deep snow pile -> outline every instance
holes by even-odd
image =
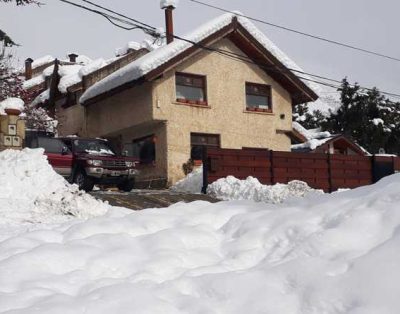
[[[227,176],[229,177],[219,179],[208,186],[207,190],[207,194],[218,199],[225,200],[251,200],[256,202],[275,203],[280,203],[291,197],[303,197],[309,194],[319,194],[323,191],[313,189],[304,182],[295,180],[286,184],[264,185],[259,182],[257,178],[249,177],[245,180],[240,180],[232,176]],[[203,172],[201,167],[195,169],[184,178],[171,187],[170,190],[174,192],[192,193],[195,194],[201,193],[203,182]]]
[[[203,172],[202,167],[198,167],[200,168],[196,168],[184,178],[173,185],[170,189],[171,191],[176,192],[180,192],[197,194],[201,193],[202,188],[203,184]]]
[[[400,175],[394,175],[374,185],[343,193],[318,195],[276,205],[245,201],[223,202],[216,204],[197,202],[189,204],[180,203],[165,209],[153,209],[127,214],[117,213],[82,221],[74,220],[51,229],[29,232],[0,241],[0,312],[27,314],[61,313],[65,314],[140,313],[226,313],[357,314],[400,314],[399,286],[400,282],[400,192]]]
[[[261,184],[258,179],[250,176],[245,180],[240,180],[232,176],[230,176],[217,180],[208,186],[207,190],[207,194],[219,199],[226,200],[251,200],[256,202],[275,203],[280,203],[291,197],[303,197],[309,194],[323,193],[322,191],[313,189],[304,182],[295,180],[290,182],[287,184],[277,184],[269,186]]]
[[[72,217],[85,218],[97,216],[106,213],[110,206],[95,199],[89,195],[78,190],[77,186],[68,184],[61,176],[56,173],[48,163],[42,149],[24,149],[23,151],[7,150],[0,153],[0,225],[17,225],[23,223],[31,223],[54,222],[66,221]]]

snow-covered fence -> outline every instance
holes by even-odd
[[[287,183],[293,180],[305,181],[310,187],[330,192],[343,188],[354,188],[374,183],[383,177],[400,170],[400,157],[334,155],[324,154],[280,152],[258,149],[245,149],[241,150],[209,148],[205,151],[203,163],[204,167],[203,192],[207,185],[221,178],[231,175],[239,179],[245,179],[249,176],[255,177],[263,184]]]

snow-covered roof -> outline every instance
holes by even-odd
[[[323,139],[332,137],[332,135],[331,133],[327,131],[321,132],[320,128],[312,129],[307,129],[303,127],[300,123],[296,122],[292,122],[292,126],[294,130],[295,130],[305,137],[307,140],[318,139]]]
[[[83,76],[85,76],[109,64],[109,62],[103,59],[92,60],[86,57],[82,60],[89,62],[85,65],[81,64],[73,64],[59,65],[59,69],[58,72],[60,76],[60,80],[58,88],[61,93],[66,93],[68,88],[82,81]],[[23,85],[24,89],[29,89],[42,83],[47,79],[45,78],[53,74],[54,69],[54,65],[51,65],[43,70],[41,74],[31,79],[24,82]],[[46,94],[41,94],[31,103],[34,104],[42,103],[43,101],[48,99],[48,94],[47,97],[42,97]]]
[[[50,97],[50,89],[47,89],[41,93],[31,102],[30,106],[35,106],[39,104],[45,103]]]
[[[6,99],[0,102],[0,115],[6,115],[5,110],[8,109],[15,109],[21,111],[23,110],[24,106],[24,102],[22,99],[14,97],[9,97],[11,98],[6,98]]]
[[[328,137],[330,138],[318,139],[311,139],[304,143],[299,144],[295,144],[291,146],[291,149],[294,150],[314,150],[319,147],[323,145],[330,140],[334,138],[335,137]]]
[[[32,63],[32,69],[34,69],[41,66],[51,62],[55,60],[55,58],[54,57],[50,55],[45,55],[47,56],[44,56],[34,60]]]
[[[143,47],[142,44],[138,43],[139,42],[130,41],[124,46],[116,49],[115,51],[115,55],[118,56],[122,56],[126,54],[129,50],[138,50],[142,48]]]
[[[190,33],[184,36],[187,41],[176,39],[171,43],[154,50],[113,73],[90,87],[80,98],[80,102],[83,103],[89,99],[129,82],[136,80],[164,64],[189,48],[193,46],[192,42],[197,43],[215,33],[231,23],[233,18],[236,17],[239,23],[266,49],[273,55],[284,65],[288,68],[298,71],[303,71],[297,65],[270,40],[251,22],[246,18],[243,17],[241,13],[238,12],[233,14],[229,13],[224,14],[206,23]],[[308,84],[309,88],[312,89],[314,88]]]
[[[319,147],[323,145],[330,140],[339,136],[337,135],[333,135],[329,132],[325,131],[321,132],[320,128],[314,129],[307,129],[297,122],[293,122],[292,125],[293,129],[295,130],[305,137],[308,140],[305,142],[300,144],[296,144],[291,146],[292,150],[314,150]]]

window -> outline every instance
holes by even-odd
[[[267,85],[251,83],[246,83],[246,110],[251,111],[272,112],[271,91],[271,86]]]
[[[191,133],[191,159],[194,160],[201,160],[202,156],[203,146],[212,147],[220,147],[220,135],[216,134]]]
[[[83,153],[91,155],[109,155],[113,156],[116,155],[111,146],[106,142],[107,141],[94,139],[95,140],[85,139],[73,139],[73,144],[75,152],[79,153]]]
[[[154,163],[156,158],[155,149],[155,137],[154,135],[150,135],[142,138],[136,139],[131,142],[133,143],[129,145],[125,145],[124,149],[128,150],[128,155],[136,158],[140,160],[140,163],[145,164],[152,164]]]
[[[176,73],[176,97],[178,102],[192,104],[207,106],[206,87],[206,80],[205,76],[194,75],[192,74]]]
[[[66,153],[70,153],[70,152],[66,145],[60,140],[55,138],[39,137],[37,138],[32,140],[31,147],[32,148],[39,148],[37,147],[44,148],[44,149],[46,153],[61,154],[64,152]]]

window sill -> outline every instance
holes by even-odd
[[[174,101],[173,104],[183,106],[196,107],[198,108],[211,109],[211,108],[208,103],[202,104],[200,104],[196,102],[188,102]]]
[[[257,114],[270,115],[275,115],[275,113],[271,110],[261,110],[263,111],[251,110],[246,109],[242,112],[247,113]]]

